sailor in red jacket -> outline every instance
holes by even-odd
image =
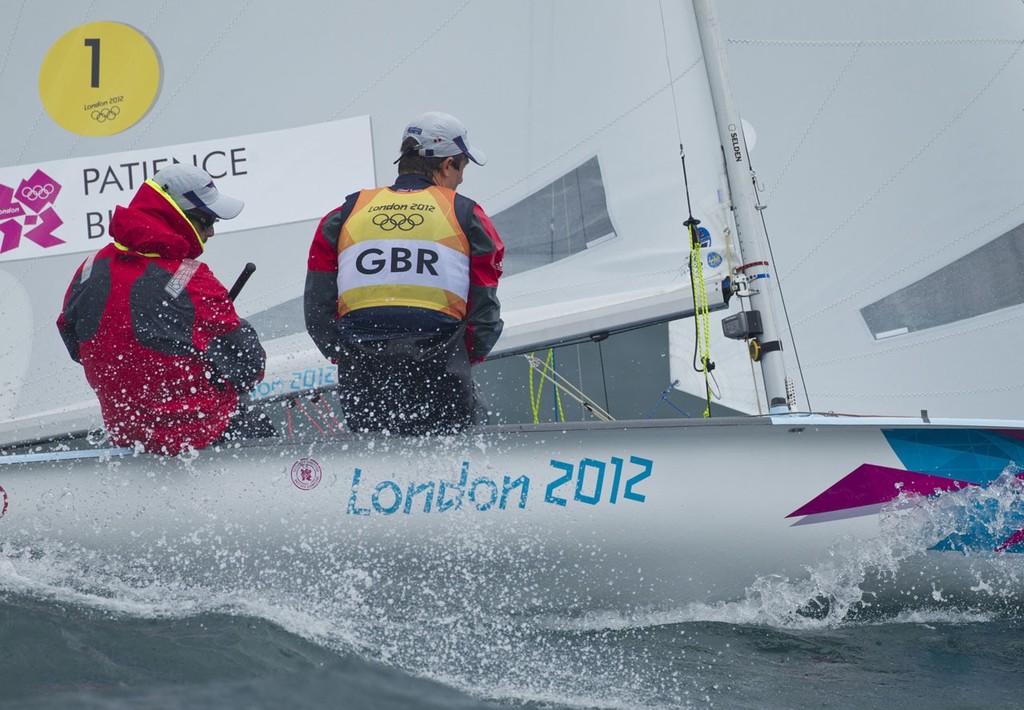
[[[497,341],[503,326],[496,292],[505,248],[488,216],[477,203],[456,192],[468,163],[485,164],[483,151],[470,147],[464,125],[450,114],[430,112],[413,119],[404,132],[396,182],[391,187],[363,190],[353,194],[320,222],[310,249],[305,292],[306,328],[322,353],[339,364],[339,393],[349,429],[414,434],[457,431],[469,424],[486,422],[486,411],[473,382],[469,364],[483,361]]]
[[[213,233],[215,221],[237,217],[244,203],[219,192],[210,176],[200,168],[176,163],[161,170],[141,186],[127,208],[118,205],[110,224],[111,242],[81,264],[68,289],[57,325],[70,356],[83,366],[87,380],[97,394],[110,440],[118,446],[141,446],[147,451],[173,456],[188,448],[200,449],[220,440],[273,434],[268,422],[245,405],[247,395],[262,378],[266,356],[254,328],[238,316],[226,290],[206,265],[196,261]]]

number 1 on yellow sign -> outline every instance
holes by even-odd
[[[161,81],[160,61],[155,48],[146,36],[126,24],[115,22],[95,22],[79,26],[66,33],[53,44],[43,60],[39,76],[39,90],[42,104],[51,118],[68,131],[85,136],[107,136],[126,130],[143,118],[152,106],[158,94]]]

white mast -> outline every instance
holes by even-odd
[[[774,276],[760,246],[766,243],[764,228],[755,206],[754,175],[749,163],[740,117],[735,108],[729,86],[729,77],[718,24],[712,8],[712,0],[692,0],[720,138],[723,146],[732,206],[737,226],[738,240],[744,264],[736,270],[751,286],[750,303],[752,310],[760,313],[760,333],[754,330],[766,395],[771,413],[785,413],[790,411],[787,394],[785,369],[776,325],[772,316],[768,286]]]

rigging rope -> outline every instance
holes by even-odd
[[[661,393],[658,401],[644,419],[651,419],[654,415],[661,403],[664,402],[681,414],[688,418],[692,418],[690,414],[675,404],[669,399],[669,395],[675,388],[679,384],[679,380],[673,380]]]
[[[688,219],[684,223],[687,227],[691,242],[690,259],[691,291],[693,295],[696,345],[695,356],[700,355],[701,368],[693,367],[698,371],[703,371],[706,397],[706,404],[703,414],[703,418],[709,418],[711,399],[713,394],[709,378],[710,371],[714,368],[714,364],[710,359],[710,323],[709,306],[706,287],[703,276],[699,237],[695,227],[701,222],[693,217],[685,160],[685,152],[683,148],[679,110],[674,83],[672,89],[673,108],[675,112],[677,136],[679,143],[688,213]],[[664,7],[660,6],[666,65],[669,76],[673,75],[672,71],[667,28]]]
[[[684,187],[687,203],[688,217],[685,222],[690,240],[689,262],[691,289],[694,306],[695,340],[695,358],[699,356],[700,368],[695,361],[693,366],[696,372],[703,372],[704,378],[706,407],[703,412],[703,418],[709,418],[711,401],[713,394],[710,382],[710,373],[715,367],[710,358],[710,312],[706,286],[703,274],[703,265],[700,249],[700,237],[697,228],[701,221],[693,217],[683,145],[680,142],[680,156],[684,181]]]
[[[539,414],[541,397],[545,381],[549,378],[547,371],[555,374],[555,357],[553,348],[549,348],[544,365],[544,371],[534,366],[535,355],[531,352],[527,359],[531,366],[529,372],[529,381],[531,408],[533,416],[533,423],[539,423]],[[564,412],[562,406],[559,388],[552,377],[553,388],[557,421],[565,422]],[[534,383],[534,373],[536,369],[540,374],[540,381],[535,389]]]
[[[531,382],[531,402],[533,401],[532,390],[532,384],[533,370],[537,370],[544,378],[549,379],[555,388],[577,402],[588,412],[598,419],[605,421],[613,421],[613,417],[577,388],[560,375],[545,362],[537,358],[532,353],[524,356],[530,364],[531,370],[530,374]],[[535,418],[534,423],[539,423],[537,416],[539,409],[535,409]],[[561,408],[559,404],[559,415],[562,416]]]
[[[288,438],[296,436],[296,430],[293,418],[293,410],[298,409],[312,427],[320,434],[344,432],[344,426],[325,397],[322,392],[314,392],[310,394],[301,394],[281,400],[285,418],[284,423]],[[309,403],[312,412],[303,405],[303,398]]]
[[[712,393],[710,382],[710,372],[714,365],[710,359],[710,312],[707,291],[703,273],[703,265],[700,248],[700,240],[696,228],[698,221],[691,216],[686,222],[691,240],[690,257],[691,289],[693,293],[696,347],[696,354],[699,359],[700,367],[694,362],[694,370],[703,372],[706,397],[706,404],[703,414],[703,418],[709,418]]]

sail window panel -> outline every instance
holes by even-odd
[[[937,271],[861,309],[861,314],[876,341],[960,321],[1024,303],[1024,290],[1020,285],[1020,275],[1024,269],[1024,224],[1019,226]]]
[[[504,267],[506,276],[549,264],[585,250],[589,244],[615,233],[608,212],[604,184],[598,159],[593,157],[581,165],[494,216],[493,221],[506,246]]]

